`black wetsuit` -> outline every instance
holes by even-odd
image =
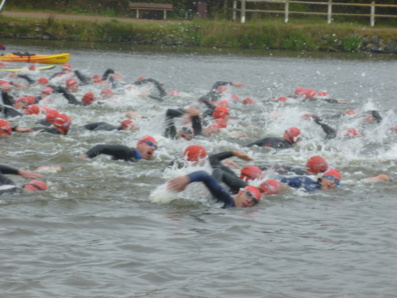
[[[222,95],[217,92],[218,87],[222,86],[231,85],[233,84],[233,82],[219,81],[217,81],[212,87],[209,92],[205,95],[199,98],[198,101],[202,102],[207,101],[217,101]]]
[[[7,194],[15,194],[21,192],[21,190],[17,188],[15,184],[12,180],[5,176],[4,175],[8,174],[15,175],[19,175],[18,173],[18,169],[17,169],[3,165],[0,165],[0,195]]]
[[[61,134],[56,128],[52,127],[33,127],[32,130],[36,132],[44,132],[52,134]]]
[[[122,160],[134,162],[138,161],[142,158],[138,151],[134,148],[122,145],[111,145],[101,144],[95,146],[87,151],[86,153],[89,158],[93,158],[99,155],[103,154],[112,156],[113,161],[114,160]]]
[[[276,137],[266,137],[264,138],[248,144],[243,147],[251,147],[255,145],[265,147],[269,147],[277,149],[282,149],[289,148],[293,147],[294,143],[288,141],[282,138]]]
[[[336,137],[336,130],[331,127],[323,122],[323,120],[317,116],[314,116],[313,118],[315,122],[316,123],[321,126],[321,127],[326,134],[326,139],[332,139]]]
[[[309,175],[306,171],[300,168],[295,168],[290,166],[276,165],[266,166],[268,165],[259,166],[259,168],[263,171],[267,171],[267,170],[275,172],[281,175],[286,175],[290,174],[302,176],[307,175]]]
[[[67,91],[67,89],[61,86],[56,86],[50,85],[48,86],[54,89],[54,92],[61,93],[68,102],[70,104],[84,106],[87,105],[83,103],[78,100],[77,99],[74,95]]]
[[[2,103],[4,104],[0,105],[0,112],[1,110],[4,114],[5,118],[14,117],[18,117],[23,115],[22,113],[17,110],[13,107],[14,102],[14,98],[7,92],[1,91]]]
[[[177,137],[177,131],[174,122],[174,118],[178,117],[182,117],[186,112],[182,109],[168,109],[166,112],[166,128],[163,136],[174,139]],[[193,135],[196,136],[201,134],[202,132],[201,118],[198,116],[191,117],[193,131]]]
[[[138,86],[142,86],[148,84],[154,84],[154,85],[159,93],[159,96],[149,95],[149,98],[154,99],[159,101],[163,101],[163,96],[164,98],[167,94],[163,87],[161,85],[158,81],[150,78],[146,79],[140,80],[134,82],[133,85]]]
[[[90,123],[83,126],[86,129],[92,131],[98,131],[102,130],[103,131],[107,131],[122,130],[121,126],[117,126],[119,127],[110,124],[106,122],[97,122],[95,123]]]

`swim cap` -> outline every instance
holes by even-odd
[[[251,105],[255,103],[255,102],[252,98],[248,97],[244,99],[242,103],[245,105]]]
[[[64,64],[63,63],[62,68],[63,71],[72,69],[72,66],[69,64]]]
[[[309,158],[306,164],[306,169],[311,173],[316,174],[324,172],[327,170],[328,166],[327,162],[323,157],[319,156],[313,156]]]
[[[349,110],[344,113],[346,115],[352,115],[356,114],[356,111],[352,110]]]
[[[218,118],[214,120],[213,123],[221,128],[226,128],[227,126],[227,122],[222,118]]]
[[[40,112],[40,108],[36,105],[29,105],[25,107],[24,112],[25,113],[30,115],[35,114],[39,114]]]
[[[328,97],[328,93],[326,92],[320,92],[316,94],[316,96],[323,97]]]
[[[32,191],[43,191],[47,190],[47,184],[42,181],[37,180],[33,180],[23,186],[23,190],[24,189]]]
[[[167,96],[176,96],[180,95],[180,92],[176,90],[170,90],[172,91],[168,92]]]
[[[50,87],[44,87],[41,92],[42,93],[49,95],[49,94],[53,93],[54,90]]]
[[[289,142],[294,143],[295,143],[301,139],[299,138],[298,138],[300,134],[301,133],[299,129],[295,127],[290,127],[292,128],[288,128],[284,133],[283,138]]]
[[[121,122],[121,126],[120,124],[122,130],[126,130],[134,126],[134,122],[131,120],[125,120]]]
[[[238,95],[234,94],[233,93],[230,97],[231,99],[235,101],[239,101],[240,99]]]
[[[347,130],[345,134],[345,137],[359,137],[363,135],[358,131],[358,130],[354,128],[351,128]]]
[[[216,102],[217,107],[218,106],[222,106],[227,107],[229,106],[229,102],[225,100],[221,100],[223,101]]]
[[[305,88],[301,87],[300,87],[296,89],[294,93],[295,93],[295,95],[299,97],[303,97],[305,94],[305,90],[306,92]]]
[[[205,148],[201,146],[197,145],[189,145],[185,150],[183,156],[189,161],[198,161],[198,160],[206,157],[207,155]]]
[[[25,97],[19,97],[15,102],[15,104],[20,103],[27,105],[29,104],[28,99]]]
[[[11,134],[12,130],[12,128],[9,122],[5,120],[0,120],[0,134]]]
[[[214,132],[219,132],[220,130],[220,129],[219,125],[215,124],[211,124],[211,125],[207,127],[212,130]]]
[[[277,101],[283,102],[287,101],[287,97],[281,97],[277,98]]]
[[[60,114],[57,118],[56,117],[53,123],[54,127],[61,130],[67,130],[69,129],[71,124],[71,120],[70,117],[64,114]]]
[[[87,105],[91,104],[94,100],[95,97],[93,93],[92,92],[89,92],[85,93],[82,99],[82,102]]]
[[[35,96],[31,95],[27,95],[29,96],[26,96],[26,99],[28,103],[28,104],[32,105],[30,104],[35,104],[36,100]]]
[[[252,186],[246,186],[243,190],[243,191],[247,191],[251,193],[258,201],[260,201],[262,194],[258,187]]]
[[[49,109],[50,110],[46,110],[46,121],[52,124],[55,120],[60,114],[57,110]]]
[[[111,95],[113,93],[111,89],[106,88],[101,91],[101,95]]]
[[[281,192],[282,190],[282,183],[276,180],[272,179],[267,179],[269,180],[264,181],[259,187],[262,192],[266,195],[277,194]]]
[[[29,70],[33,71],[36,70],[36,66],[34,65],[30,65],[29,68]]]
[[[242,169],[241,170],[240,175],[240,179],[247,181],[261,178],[263,173],[261,169],[258,167],[254,165],[249,165],[251,166],[247,166]]]
[[[141,137],[137,143],[137,146],[141,144],[145,143],[150,146],[151,145],[146,142],[151,142],[155,148],[156,150],[157,148],[157,141],[151,136],[145,136]]]
[[[98,83],[102,82],[102,78],[101,75],[97,74],[96,74],[92,76],[92,79],[94,83]]]
[[[136,80],[140,81],[145,80],[145,77],[141,77],[143,76],[140,77]]]
[[[338,185],[340,184],[341,176],[341,172],[337,170],[332,168],[330,169],[329,169],[324,173],[322,177],[326,178],[335,182],[336,185]]]
[[[47,78],[43,77],[42,77],[38,79],[38,83],[42,85],[47,85],[49,81]]]
[[[75,86],[78,86],[78,81],[76,79],[72,78],[68,79],[66,82],[66,86],[67,88]]]
[[[305,92],[305,97],[307,98],[311,98],[315,97],[316,93],[314,89],[307,89]]]
[[[223,118],[227,116],[228,114],[229,116],[229,109],[227,107],[221,106],[219,106],[215,108],[213,112],[213,117],[218,118]]]

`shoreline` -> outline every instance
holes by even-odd
[[[0,37],[8,39],[22,40],[61,41],[74,41],[79,42],[121,44],[136,46],[160,46],[202,48],[214,48],[228,50],[250,50],[267,52],[273,50],[282,50],[299,52],[370,53],[397,54],[397,28],[374,28],[348,24],[295,24],[272,21],[251,22],[246,24],[235,23],[228,21],[195,20],[191,21],[163,20],[156,20],[59,14],[36,12],[1,12],[0,17]]]

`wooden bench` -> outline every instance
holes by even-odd
[[[169,4],[151,3],[138,3],[130,2],[129,5],[129,9],[132,10],[136,10],[136,18],[139,19],[139,12],[140,10],[157,11],[163,11],[164,13],[164,19],[166,19],[166,15],[167,11],[173,11],[173,4]]]

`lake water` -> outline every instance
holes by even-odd
[[[0,197],[0,297],[105,296],[134,297],[397,297],[397,253],[397,206],[395,182],[364,183],[361,179],[385,173],[396,180],[397,134],[390,129],[397,121],[395,82],[397,62],[389,57],[324,54],[318,58],[306,53],[289,57],[270,52],[264,56],[175,51],[151,52],[129,47],[81,49],[72,44],[53,45],[49,43],[30,46],[28,51],[42,54],[71,52],[70,65],[88,75],[101,74],[109,67],[123,74],[122,84],[132,83],[142,76],[160,80],[167,91],[178,90],[182,94],[159,103],[120,88],[109,103],[84,107],[68,105],[61,96],[51,105],[72,117],[73,131],[67,136],[14,133],[11,139],[1,141],[1,164],[31,170],[38,166],[60,165],[63,172],[42,172],[50,190],[46,192]],[[233,158],[241,167],[251,164],[286,164],[302,168],[310,155],[321,155],[342,172],[342,187],[335,190],[306,193],[290,190],[285,193],[266,197],[258,206],[246,209],[223,209],[211,203],[205,188],[195,183],[179,194],[164,193],[163,185],[170,178],[191,172],[192,168],[180,170],[164,170],[166,165],[191,144],[203,145],[210,154],[228,150],[240,150],[252,155],[254,162],[246,162]],[[206,93],[216,81],[242,82],[246,86],[228,89],[241,98],[251,97],[257,102],[251,107],[230,100],[232,120],[228,127],[213,138],[199,137],[190,143],[184,140],[172,141],[162,136],[165,109],[187,106]],[[158,139],[160,147],[154,160],[131,163],[111,160],[106,156],[82,160],[76,157],[99,143],[135,146],[139,137],[148,134]],[[361,138],[324,140],[324,131],[313,122],[301,120],[304,113],[333,114],[353,109],[359,115],[331,122],[340,132],[353,126],[364,132]],[[292,149],[278,150],[255,147],[243,148],[245,144],[268,135],[281,136],[284,130],[293,125],[302,130],[302,141]],[[297,87],[313,88],[318,91],[327,91],[332,98],[347,100],[347,105],[312,102],[292,104],[269,102],[268,99],[292,94]],[[91,122],[104,121],[117,125],[128,111],[138,111],[143,117],[137,121],[140,131],[98,132],[81,131],[77,127]],[[378,110],[385,120],[380,124],[363,124],[360,119],[370,110]],[[42,116],[25,116],[20,119],[7,119],[13,124],[30,127]],[[26,51],[26,44],[8,42],[7,51]],[[75,95],[79,100],[88,89],[98,93],[99,89],[84,87]],[[20,176],[10,176],[20,187],[25,181]],[[55,70],[43,71],[37,77],[49,75],[60,70],[58,65]],[[34,85],[28,92],[38,96],[40,88]],[[14,96],[23,95],[25,91],[15,89]],[[24,66],[14,63],[9,68]]]

